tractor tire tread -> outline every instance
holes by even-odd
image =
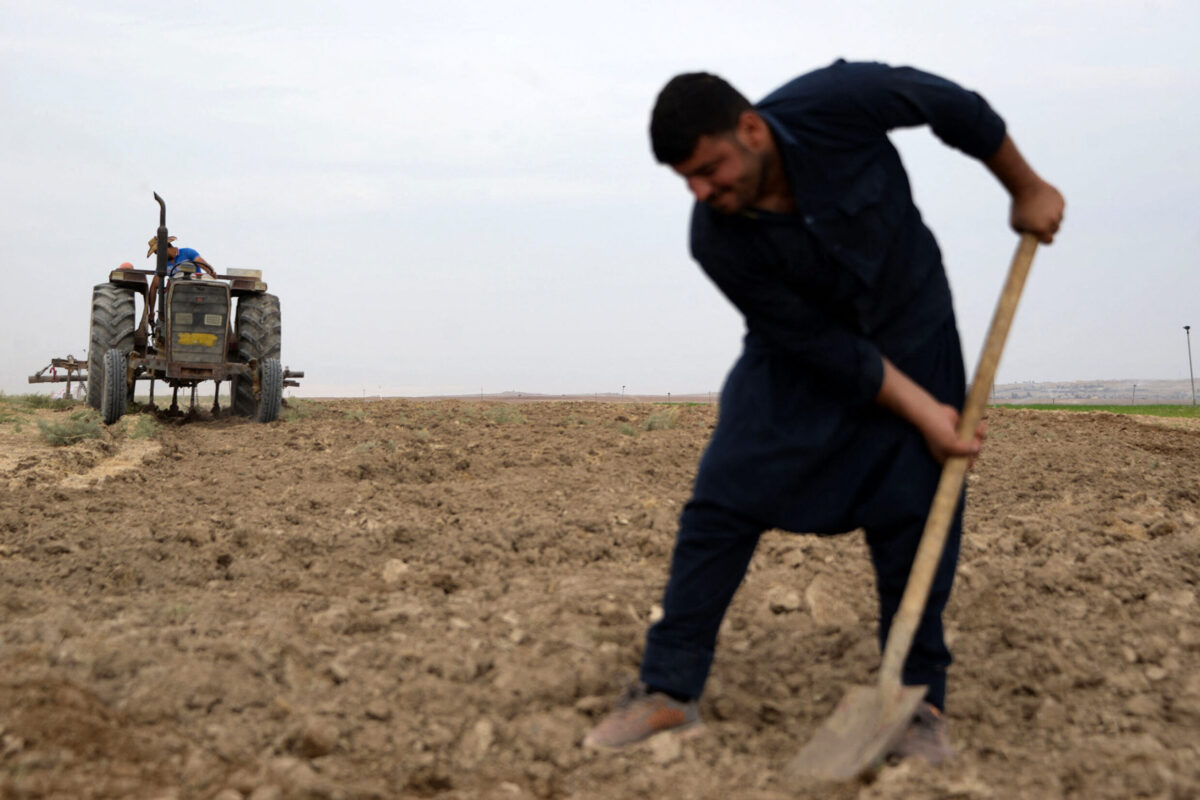
[[[237,360],[242,363],[259,362],[261,372],[263,362],[267,359],[281,360],[281,314],[279,297],[268,293],[245,296],[239,299],[236,314]],[[260,417],[260,398],[254,396],[252,380],[236,377],[232,379],[233,412],[238,415],[256,418]]]
[[[93,290],[89,333],[86,402],[91,407],[100,411],[103,399],[104,359],[107,352],[114,349],[127,354],[133,350],[136,324],[134,292],[109,283],[96,285]]]

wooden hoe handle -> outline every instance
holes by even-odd
[[[915,632],[922,615],[960,495],[968,463],[967,457],[957,456],[946,460],[901,602],[890,629],[880,672],[880,687],[898,688],[901,680],[901,670],[910,650]],[[1038,243],[1034,235],[1026,233],[1022,235],[992,321],[960,421],[958,435],[961,440],[971,440],[982,418],[1004,346]]]

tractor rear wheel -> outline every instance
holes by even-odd
[[[90,407],[100,411],[104,394],[104,359],[109,350],[118,350],[126,354],[134,350],[135,314],[134,291],[108,283],[94,286],[92,299],[88,353],[88,367],[86,400]]]
[[[102,398],[100,411],[105,425],[112,425],[125,414],[128,389],[127,384],[127,354],[120,349],[110,349],[103,356]]]
[[[237,360],[243,363],[259,362],[261,395],[265,396],[268,387],[263,380],[266,376],[265,361],[270,358],[279,363],[281,355],[281,317],[279,297],[265,293],[240,297],[236,313]],[[278,416],[278,406],[282,398],[282,370],[279,369],[280,383],[274,414],[270,419],[260,419],[260,397],[255,397],[252,379],[236,376],[231,380],[232,406],[234,414],[253,417],[259,421],[270,421]]]

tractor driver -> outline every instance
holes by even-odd
[[[190,262],[201,268],[212,278],[216,278],[216,273],[214,269],[194,248],[179,248],[173,244],[178,237],[170,236],[168,240],[168,247],[167,278],[174,278],[179,274],[181,265]],[[159,283],[159,278],[156,274],[151,283],[146,304],[147,310],[147,318],[153,320],[154,311]],[[152,237],[149,241],[147,258],[157,253],[157,237]]]

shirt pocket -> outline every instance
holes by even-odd
[[[869,290],[876,287],[890,248],[899,230],[902,211],[899,203],[889,196],[887,172],[882,164],[875,163],[838,193],[833,209],[813,219],[811,226],[814,235],[829,258],[846,269]]]

